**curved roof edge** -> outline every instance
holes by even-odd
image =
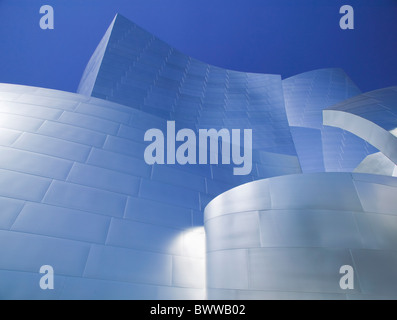
[[[395,87],[389,87],[368,92],[352,98],[328,108],[323,111],[323,124],[341,128],[354,134],[370,143],[392,161],[397,165],[397,86]]]

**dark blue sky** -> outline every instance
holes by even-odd
[[[58,89],[75,92],[85,66],[114,16],[118,12],[183,52],[205,62],[226,68],[243,71],[281,74],[283,78],[314,69],[329,67],[342,67],[363,91],[367,91],[397,84],[397,0],[193,0],[0,0],[0,82],[24,84]],[[352,5],[355,10],[355,29],[342,31],[339,27],[339,8],[344,4]],[[55,12],[55,30],[41,30],[39,26],[39,8],[45,4],[53,5]]]

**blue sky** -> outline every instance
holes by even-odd
[[[8,0],[0,0],[0,82],[24,84],[75,92],[86,64],[116,13],[120,13],[181,51],[202,61],[222,67],[242,71],[281,74],[283,78],[314,69],[329,67],[342,67],[363,92],[397,84],[397,0],[201,0]],[[355,30],[341,30],[339,26],[339,8],[346,3],[354,7],[355,13]],[[55,12],[55,30],[41,30],[39,26],[39,8],[45,4],[53,5]]]

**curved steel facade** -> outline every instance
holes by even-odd
[[[0,85],[1,134],[0,161],[1,172],[0,179],[0,257],[0,298],[30,298],[171,299],[201,299],[205,297],[204,278],[204,235],[201,229],[200,192],[205,192],[205,172],[194,175],[181,168],[156,167],[147,165],[142,157],[144,148],[143,133],[136,123],[152,126],[162,124],[163,120],[127,107],[94,98],[51,90],[13,85]],[[41,290],[38,284],[40,277],[39,270],[42,265],[52,265],[55,273],[55,290]]]
[[[352,134],[351,132],[323,125],[322,111],[335,104],[362,93],[342,69],[320,69],[296,75],[283,80],[283,85],[286,109],[291,131],[303,172],[350,172],[368,155],[377,151],[371,145]]]
[[[368,143],[341,129],[323,127],[320,114],[324,108],[360,93],[341,69],[327,69],[314,71],[284,80],[278,75],[253,74],[222,69],[196,60],[181,53],[121,16],[117,15],[91,58],[82,77],[78,94],[40,88],[5,84],[0,84],[0,298],[57,299],[201,299],[208,298],[346,297],[327,283],[318,286],[320,276],[331,272],[327,263],[324,272],[317,268],[313,279],[287,268],[282,275],[292,279],[288,288],[278,272],[269,288],[260,272],[269,273],[262,253],[258,253],[252,270],[239,264],[225,266],[224,252],[228,247],[229,253],[246,252],[239,261],[246,264],[256,253],[246,254],[275,244],[271,254],[278,255],[280,264],[295,255],[301,269],[306,268],[300,252],[285,249],[286,244],[295,241],[309,257],[324,256],[332,266],[338,264],[349,249],[359,250],[376,249],[382,259],[394,267],[394,254],[386,255],[396,244],[394,236],[395,216],[395,178],[370,175],[333,174],[299,175],[302,171],[351,171],[370,154],[376,151]],[[233,174],[233,165],[147,165],[144,160],[144,132],[152,127],[166,131],[167,120],[175,121],[177,129],[253,129],[253,160],[251,174],[239,176]],[[52,265],[55,272],[55,290],[41,290],[39,269],[41,265]],[[272,238],[272,220],[262,210],[272,211],[279,224],[292,232]],[[353,219],[364,228],[371,226],[370,235],[359,240],[361,230],[351,234]],[[369,273],[369,287],[374,272],[364,253],[359,274]],[[359,286],[353,297],[384,294],[380,291],[361,287],[361,277]],[[312,285],[310,293],[299,285],[305,278]],[[206,210],[206,223],[203,219],[204,207],[213,199]],[[341,253],[328,255],[321,248]],[[316,251],[305,250],[312,245],[320,247]],[[227,196],[240,189],[233,200]],[[266,186],[274,183],[269,195]],[[285,211],[279,217],[274,210]],[[340,225],[344,226],[338,239]],[[225,209],[233,215],[223,214]],[[205,238],[204,223],[208,234]]]
[[[397,298],[397,255],[395,250],[397,243],[397,183],[395,178],[374,175],[341,173],[313,173],[272,178],[248,183],[226,192],[214,199],[205,209],[205,227],[207,238],[207,275],[208,299],[352,299]],[[354,289],[344,290],[339,285],[342,275],[338,272],[344,264],[354,268]]]
[[[324,124],[341,128],[351,132],[370,143],[379,150],[395,164],[397,164],[397,87],[390,87],[366,93],[345,101],[323,111],[324,115]]]

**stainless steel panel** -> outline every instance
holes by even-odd
[[[10,228],[20,212],[24,204],[23,200],[18,200],[0,197],[0,205],[1,209],[0,220],[0,229],[8,229]]]
[[[358,213],[354,216],[356,217],[357,224],[360,230],[365,248],[369,249],[388,250],[394,250],[397,246],[397,216],[380,214],[378,213]]]
[[[269,180],[272,206],[273,209],[286,209],[290,208],[299,209],[342,210],[357,211],[361,211],[362,208],[350,175],[341,173],[313,173],[314,174],[284,176],[275,178]]]
[[[241,300],[346,300],[347,298],[346,294],[326,293],[295,292],[270,291],[266,291],[252,290],[254,291],[236,290],[236,299]]]
[[[397,215],[397,187],[384,185],[373,183],[369,183],[358,181],[354,181],[361,202],[365,212],[375,212],[388,214]]]
[[[249,278],[249,288],[255,290],[284,291],[289,291],[313,293],[315,292],[324,293],[344,293],[339,284],[341,276],[339,273],[340,267],[344,265],[354,265],[349,250],[343,249],[317,248],[262,248],[258,249],[248,249]],[[360,292],[358,281],[355,281],[355,286],[354,290]]]
[[[43,265],[51,265],[57,275],[61,275],[82,276],[85,266],[90,248],[90,244],[81,242],[31,234],[20,232],[13,232],[0,230],[0,243],[8,245],[0,247],[0,255],[2,258],[0,261],[0,269],[31,272],[39,274],[40,267]]]
[[[22,210],[13,224],[11,229],[17,231],[45,235],[62,238],[91,242],[104,243],[106,239],[110,223],[110,218],[101,215],[93,214],[81,211],[52,206],[36,203],[26,203]]]
[[[251,277],[248,263],[248,250],[244,249],[236,249],[234,250],[229,250],[209,252],[207,254],[207,288],[233,289],[249,289],[249,277]]]
[[[144,284],[172,285],[172,256],[168,255],[138,250],[134,250],[108,246],[103,246],[93,245],[91,248],[84,274],[85,277],[137,283],[138,284],[146,283]]]
[[[44,177],[65,180],[72,166],[73,162],[71,161],[40,154],[6,147],[0,147],[0,168],[26,173]]]
[[[102,147],[104,143],[106,138],[105,134],[79,127],[67,124],[56,122],[50,121],[46,121],[42,125],[37,132],[40,134],[51,136],[57,138],[79,143],[86,144],[91,146]]]
[[[67,181],[100,189],[111,191],[120,194],[137,195],[139,188],[140,178],[135,176],[106,169],[90,165],[75,163],[69,173]]]
[[[14,171],[4,170],[0,169],[0,196],[8,197],[13,198],[24,200],[41,201],[50,185],[51,181],[50,179],[32,175],[20,173]]]
[[[207,236],[212,240],[208,242],[207,251],[213,251],[225,249],[245,248],[260,247],[260,235],[261,231],[259,225],[259,217],[258,212],[243,212],[245,213],[229,214],[208,220],[205,227]]]
[[[65,277],[63,276],[57,275],[54,280],[54,290],[42,290],[38,284],[42,275],[37,272],[23,272],[12,270],[0,270],[0,298],[3,300],[15,300],[32,299],[32,297],[41,300],[54,300],[59,299],[65,282]]]
[[[166,204],[155,201],[133,197],[129,197],[127,203],[124,216],[127,219],[150,223],[157,225],[162,225],[182,229],[192,226],[192,214],[190,209]]]
[[[16,148],[61,158],[75,161],[84,162],[87,158],[91,149],[89,146],[67,141],[61,139],[35,134],[25,133],[12,145]]]
[[[43,200],[44,203],[66,207],[90,212],[119,217],[123,216],[127,197],[119,194],[101,190],[76,184],[61,182],[57,181],[53,181],[46,194]]]
[[[376,250],[352,250],[352,255],[354,260],[356,273],[358,274],[361,288],[363,293],[381,296],[387,296],[397,298],[397,274],[396,270],[397,260],[397,255],[396,251]]]
[[[249,211],[260,210],[267,208],[271,209],[271,203],[269,185],[269,180],[260,180],[234,188],[224,193],[217,197],[208,204],[205,210],[205,221],[224,214]],[[244,198],[244,202],[240,200]]]
[[[123,300],[146,299],[156,299],[158,287],[151,285],[127,283],[125,282],[113,281],[97,279],[66,277],[59,298],[65,300],[85,300],[89,296],[91,300]]]
[[[182,238],[180,237],[181,231],[177,229],[160,226],[151,224],[141,223],[133,221],[128,221],[121,219],[112,219],[107,237],[106,244],[113,246],[117,246],[135,249],[172,254],[182,254]]]
[[[172,284],[176,286],[192,288],[199,288],[204,289],[206,281],[205,263],[204,259],[193,258],[180,256],[173,256]]]
[[[319,247],[342,248],[362,248],[363,246],[360,233],[355,220],[354,214],[350,212],[319,210],[281,210],[261,211],[259,215],[260,223],[261,245],[264,247],[270,247],[274,246],[281,247]]]

